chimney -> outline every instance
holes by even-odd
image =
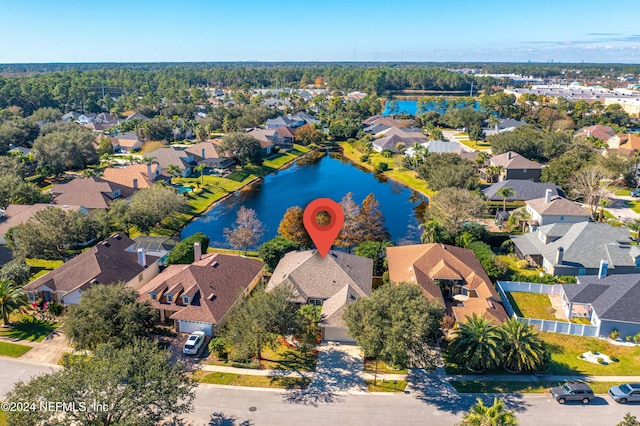
[[[147,165],[147,175],[150,181],[154,182],[154,177],[152,173],[152,167],[150,162],[148,162]]]
[[[558,265],[562,265],[563,261],[563,256],[564,250],[561,246],[557,249],[556,260],[555,264]]]
[[[545,193],[545,203],[550,203],[552,198],[552,193],[554,192],[550,189],[547,189]]]
[[[201,260],[202,254],[201,245],[199,242],[195,242],[194,245],[194,261],[198,261]]]
[[[202,148],[201,152],[201,156],[204,160],[206,158],[205,154],[205,150],[206,149]]]
[[[138,262],[141,266],[145,267],[147,266],[146,257],[146,253],[144,248],[139,248],[137,251],[138,258]]]
[[[601,279],[605,277],[606,277],[608,268],[608,262],[604,259],[602,259],[600,263],[598,274],[598,278]]]
[[[138,188],[138,179],[134,178],[133,181],[133,189],[137,190]]]
[[[508,158],[509,160],[512,159],[512,153],[510,150],[508,153]]]

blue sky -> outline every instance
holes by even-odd
[[[640,27],[636,23],[640,10],[640,0],[595,1],[589,0],[520,1],[496,0],[479,1],[461,0],[371,1],[351,0],[310,2],[251,0],[183,0],[179,1],[113,0],[102,2],[84,2],[64,0],[0,0],[0,63],[45,62],[256,61],[458,61],[611,62],[640,63]]]

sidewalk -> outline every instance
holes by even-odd
[[[300,377],[311,378],[315,374],[312,372],[305,372],[285,370],[252,369],[241,368],[213,365],[200,365],[200,370],[205,371],[227,373],[245,375],[265,376],[288,377]]]
[[[601,382],[618,382],[623,383],[640,382],[640,376],[595,376],[547,375],[521,375],[517,374],[503,375],[450,375],[446,376],[447,380],[466,381],[475,381],[480,380],[485,381],[502,381],[525,382],[539,382],[562,381],[578,381]]]

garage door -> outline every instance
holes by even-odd
[[[332,327],[324,327],[324,340],[328,341],[332,341],[348,343],[355,343],[355,339],[347,335],[347,331],[346,328]]]
[[[212,324],[208,323],[188,321],[178,320],[178,332],[185,333],[189,334],[195,331],[202,331],[208,336],[212,336]]]

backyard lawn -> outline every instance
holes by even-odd
[[[604,340],[595,338],[552,333],[539,333],[549,347],[551,352],[550,374],[559,375],[576,375],[580,374],[605,376],[610,375],[638,375],[638,366],[640,366],[640,346],[638,345],[632,347],[612,344]],[[619,362],[613,362],[608,365],[593,364],[577,357],[587,351],[599,352],[611,357],[619,358]]]
[[[54,321],[49,321],[37,319],[30,315],[21,315],[11,319],[12,323],[9,327],[4,327],[0,328],[0,336],[20,340],[26,340],[36,342],[40,342],[41,341],[50,334],[61,324]]]
[[[505,292],[517,316],[526,318],[552,320],[556,320],[553,308],[547,294],[542,294],[522,292]]]
[[[21,356],[30,350],[32,347],[23,345],[3,342],[0,342],[0,356],[7,356],[16,358]]]
[[[194,373],[194,377],[199,383],[217,384],[233,386],[261,387],[268,388],[303,389],[309,385],[309,379],[298,377],[283,377],[269,376],[241,375],[232,373],[210,372],[200,370]]]
[[[366,380],[367,389],[371,392],[402,392],[406,388],[407,382],[402,380],[393,381],[388,380],[384,381],[379,379],[375,382],[375,384],[373,380]]]
[[[523,268],[518,267],[518,263],[521,261],[515,255],[511,254],[507,255],[496,255],[496,261],[500,261],[504,263],[509,269],[513,274],[518,274],[529,277],[536,277],[539,275],[539,271],[537,269]]]
[[[28,258],[24,261],[31,267],[32,276],[30,278],[30,282],[40,277],[62,265],[64,262],[61,260],[48,260],[40,259]]]

